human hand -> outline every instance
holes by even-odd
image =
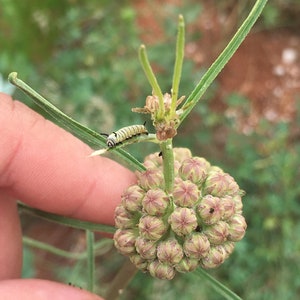
[[[18,101],[14,101],[7,95],[0,93],[0,215],[0,281],[0,299],[28,299],[32,300],[37,299],[101,299],[85,291],[55,282],[33,279],[20,279],[22,260],[22,237],[17,209],[16,200],[20,200],[30,206],[49,212],[83,220],[105,224],[114,224],[113,216],[115,208],[119,202],[122,191],[136,180],[134,174],[120,165],[104,157],[88,157],[92,151],[88,146],[73,136],[36,113]]]

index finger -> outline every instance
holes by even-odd
[[[113,216],[115,207],[119,203],[121,194],[126,187],[135,182],[135,177],[133,173],[124,167],[113,161],[104,157],[89,157],[92,151],[88,146],[73,136],[36,113],[18,101],[14,101],[4,94],[0,94],[0,147],[2,153],[0,163],[0,190],[20,200],[33,207],[50,212],[100,223],[113,224]]]

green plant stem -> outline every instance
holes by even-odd
[[[110,284],[109,288],[106,293],[105,298],[107,300],[114,300],[119,299],[119,297],[122,292],[126,287],[138,271],[138,270],[127,258],[126,260],[122,267],[113,280],[114,281]]]
[[[79,260],[87,258],[86,253],[73,253],[60,249],[49,244],[45,243],[32,239],[28,237],[23,237],[22,240],[24,245],[25,245],[43,250],[58,256],[70,259],[74,259]]]
[[[185,35],[185,26],[184,19],[182,15],[179,15],[178,24],[178,30],[176,48],[176,57],[175,61],[173,78],[172,83],[172,98],[171,111],[171,115],[175,114],[178,95],[178,93],[181,76],[184,57]]]
[[[78,260],[83,260],[87,258],[87,252],[77,253],[66,251],[53,246],[47,243],[41,242],[37,240],[24,236],[23,236],[22,240],[24,245],[42,250],[61,257],[69,259]],[[100,255],[106,252],[108,248],[112,246],[113,242],[112,240],[107,238],[108,239],[102,239],[94,244],[94,252],[98,255]],[[105,249],[105,252],[102,250]]]
[[[171,193],[173,189],[174,181],[174,156],[172,144],[172,139],[169,139],[161,143],[161,149],[163,160],[163,170],[165,185],[165,190],[167,193]]]
[[[165,111],[163,95],[159,85],[158,84],[156,77],[149,62],[146,51],[146,49],[145,45],[141,45],[139,49],[139,55],[140,61],[146,76],[153,90],[154,94],[158,97],[159,103],[159,108],[157,114],[158,121],[164,118]]]
[[[241,298],[225,286],[211,276],[201,268],[197,268],[194,272],[195,275],[200,276],[210,283],[210,284],[219,294],[224,296],[225,299],[232,300],[242,300]]]
[[[88,290],[93,293],[94,289],[95,277],[95,264],[94,245],[94,233],[89,230],[86,230],[86,234],[87,250],[87,262],[88,282]]]
[[[83,229],[108,233],[114,233],[115,231],[115,227],[107,225],[92,223],[87,221],[83,221],[62,216],[56,214],[50,213],[33,208],[29,207],[22,203],[18,203],[18,207],[21,211],[22,212],[28,213],[32,215],[40,217],[49,221],[50,221],[63,225],[79,229]]]
[[[180,117],[180,123],[185,119],[200,99],[210,85],[233,55],[245,38],[261,13],[268,0],[257,0],[251,11],[246,19],[240,27],[234,36],[223,51],[203,76],[200,81],[191,93],[185,102],[183,106],[184,111]]]

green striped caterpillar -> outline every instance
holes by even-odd
[[[148,131],[145,126],[145,124],[141,125],[133,125],[125,127],[122,128],[117,131],[114,132],[109,135],[106,135],[107,137],[106,143],[108,148],[112,148],[119,144],[120,144],[134,137],[141,135],[148,135]]]
[[[156,135],[154,134],[149,133],[146,127],[145,126],[146,121],[143,125],[133,125],[125,127],[122,128],[110,134],[101,133],[101,135],[106,136],[106,142],[107,148],[94,151],[90,156],[92,156],[101,155],[110,150],[130,144],[142,141],[152,142],[157,143]]]

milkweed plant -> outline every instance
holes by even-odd
[[[146,98],[145,105],[140,108],[131,108],[134,113],[149,114],[155,129],[153,133],[148,132],[146,125],[130,124],[108,135],[98,133],[84,126],[63,113],[17,77],[17,73],[13,72],[9,76],[9,81],[25,92],[43,109],[63,126],[86,142],[95,147],[99,147],[90,156],[101,155],[111,150],[128,165],[136,170],[137,182],[125,190],[115,211],[115,222],[116,230],[108,226],[73,220],[43,212],[21,205],[23,209],[48,218],[74,227],[87,229],[89,277],[88,289],[93,291],[94,280],[93,249],[93,231],[114,232],[114,245],[121,254],[127,256],[136,269],[161,279],[172,280],[177,273],[195,272],[206,279],[229,299],[238,299],[239,297],[209,275],[204,270],[218,267],[227,259],[233,251],[237,242],[244,237],[247,226],[243,213],[242,197],[244,193],[234,178],[219,167],[212,164],[203,157],[193,155],[188,148],[173,148],[173,141],[182,123],[187,117],[210,85],[243,41],[265,6],[267,0],[258,0],[246,19],[223,51],[203,76],[200,81],[188,96],[180,95],[179,87],[184,56],[185,26],[183,15],[179,15],[174,70],[171,90],[163,93],[149,62],[145,45],[139,47],[139,58],[143,69],[152,89],[152,93]],[[123,149],[126,145],[140,142],[152,142],[157,144],[157,152],[146,156],[143,164]]]

